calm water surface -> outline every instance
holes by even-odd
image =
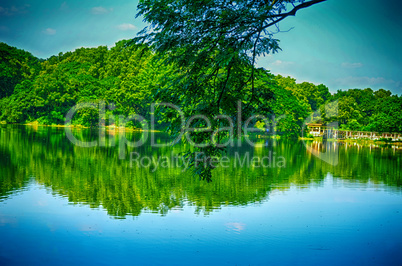
[[[201,182],[190,173],[179,167],[162,168],[130,166],[130,153],[135,152],[155,158],[175,155],[187,148],[183,145],[155,149],[148,145],[120,150],[116,147],[78,147],[69,142],[63,129],[2,125],[0,132],[0,265],[28,264],[32,265],[55,264],[108,264],[243,265],[402,265],[402,188],[401,166],[402,150],[392,147],[364,147],[357,145],[319,145],[313,142],[306,145],[317,151],[337,149],[338,164],[333,166],[312,155],[302,142],[259,140],[263,147],[255,148],[244,145],[240,148],[231,150],[228,155],[231,162],[236,161],[236,151],[243,155],[264,157],[269,155],[286,163],[279,168],[274,163],[269,167],[232,167],[215,169],[212,183]],[[75,136],[83,140],[98,139],[97,134],[88,130],[74,131]],[[156,141],[162,143],[168,141],[164,134],[156,134]],[[139,134],[126,134],[130,140],[139,140]]]

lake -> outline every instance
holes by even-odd
[[[105,137],[105,146],[80,147],[70,142],[63,128],[0,125],[0,265],[87,264],[107,265],[111,264],[162,265],[306,265],[402,265],[402,149],[394,146],[362,146],[357,144],[325,143],[263,139],[255,139],[261,145],[253,147],[245,143],[239,148],[229,148],[226,166],[214,169],[212,182],[201,181],[181,164],[178,155],[188,148],[183,143],[169,147],[153,147],[147,144],[136,147],[122,146],[117,133]],[[95,130],[72,130],[75,138],[87,141],[101,139]],[[170,140],[164,133],[155,133],[155,143],[165,143]],[[331,151],[336,163],[315,155],[324,151]],[[141,140],[141,133],[125,133],[128,140]],[[253,158],[266,158],[265,163],[248,163]],[[164,158],[165,165],[156,162],[158,158]]]

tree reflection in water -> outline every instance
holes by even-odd
[[[63,129],[46,127],[33,127],[1,125],[0,130],[0,200],[4,200],[11,194],[25,188],[30,180],[51,188],[52,192],[67,197],[71,203],[87,204],[94,208],[104,207],[109,215],[117,217],[136,216],[145,211],[155,212],[164,215],[173,208],[181,208],[186,204],[196,206],[196,211],[206,214],[223,206],[244,205],[268,200],[271,191],[286,190],[295,185],[301,189],[308,187],[321,186],[324,179],[329,173],[337,179],[357,181],[363,184],[385,184],[397,191],[401,191],[401,159],[402,151],[391,147],[363,147],[354,144],[330,143],[324,147],[319,143],[307,143],[307,147],[314,149],[327,149],[337,144],[339,151],[339,163],[335,166],[326,163],[312,155],[301,141],[293,141],[266,139],[259,140],[262,147],[250,147],[245,144],[240,148],[231,148],[228,152],[231,167],[214,169],[213,183],[206,183],[179,167],[159,168],[154,172],[152,167],[144,168],[130,167],[129,155],[125,160],[119,160],[118,138],[114,147],[102,147],[84,148],[76,146],[69,142]],[[286,167],[256,167],[244,165],[235,167],[236,153],[259,157],[272,155],[283,156],[286,162]],[[127,148],[127,155],[132,151],[155,158],[172,154],[177,154],[186,148],[180,145],[162,148],[153,148],[149,144],[136,148]],[[73,131],[77,137],[87,140],[97,139],[97,132],[89,130]],[[159,133],[156,140],[160,143],[168,141],[165,134]],[[139,133],[126,133],[132,140],[141,138]]]

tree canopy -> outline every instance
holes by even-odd
[[[276,0],[272,1],[264,0],[243,0],[239,1],[217,0],[200,1],[186,0],[171,0],[167,1],[143,0],[138,5],[138,16],[143,16],[150,26],[144,28],[134,40],[135,42],[145,43],[160,54],[165,55],[163,59],[169,64],[174,62],[180,75],[175,75],[176,82],[187,91],[190,87],[191,94],[190,98],[208,99],[204,95],[208,92],[209,110],[213,109],[214,114],[225,113],[225,99],[233,100],[230,94],[236,91],[241,95],[247,94],[246,101],[259,103],[260,96],[270,96],[268,95],[257,95],[261,88],[255,88],[255,80],[258,72],[255,67],[256,57],[276,52],[280,49],[278,40],[274,38],[274,33],[279,31],[278,23],[287,17],[296,15],[297,11],[326,0],[313,0],[309,1],[299,0]],[[210,94],[211,86],[215,95]]]
[[[256,57],[275,52],[279,50],[279,40],[274,38],[275,31],[279,31],[277,23],[289,16],[294,16],[298,10],[305,8],[324,1],[320,0],[305,1],[301,0],[268,1],[264,0],[246,0],[238,1],[216,0],[201,1],[185,0],[170,0],[161,2],[154,0],[144,0],[139,3],[137,16],[141,16],[151,25],[140,32],[138,37],[133,40],[138,43],[145,43],[159,54],[164,55],[162,59],[166,64],[176,64],[175,72],[169,86],[160,88],[155,100],[175,104],[182,108],[185,117],[201,114],[208,117],[210,121],[214,121],[208,126],[214,133],[222,124],[221,120],[212,118],[217,115],[235,118],[236,114],[241,112],[244,120],[236,122],[242,127],[234,128],[235,135],[240,136],[245,121],[254,114],[261,114],[265,116],[273,113],[272,107],[269,103],[273,96],[272,92],[276,84],[264,69],[256,69]],[[204,143],[206,147],[198,148],[188,154],[201,153],[207,162],[211,156],[217,156],[222,150],[218,143],[214,143],[208,132],[190,132],[191,137],[196,139],[198,143]],[[202,179],[210,180],[212,167],[207,164],[201,164],[194,170]],[[183,126],[179,117],[173,119],[169,115],[168,119],[172,125],[173,132],[182,132]],[[206,127],[207,123],[196,121],[197,128]],[[217,136],[218,142],[227,133],[218,131]]]
[[[297,11],[326,0],[313,0],[309,1],[299,0],[284,0],[280,1],[258,0],[242,0],[238,1],[226,0],[209,0],[205,1],[195,0],[170,0],[166,1],[144,0],[139,3],[137,16],[141,16],[151,25],[145,28],[136,40],[145,42],[161,53],[169,53],[168,59],[177,62],[179,66],[195,68],[200,64],[208,64],[211,69],[228,64],[238,56],[254,66],[256,56],[264,55],[271,52],[279,51],[279,45],[273,34],[279,30],[278,23],[287,17],[296,15]],[[216,56],[215,61],[208,60],[212,55]]]
[[[0,45],[0,67],[1,71],[0,76],[0,99],[4,97],[10,96],[14,91],[15,86],[24,79],[29,79],[33,75],[39,70],[39,63],[41,60],[35,57],[30,53],[20,49],[15,48],[10,46],[5,43],[1,42]]]

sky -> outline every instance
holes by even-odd
[[[375,90],[382,88],[389,90],[396,94],[402,95],[402,18],[398,12],[402,4],[399,0],[327,0],[327,1],[299,11],[296,16],[287,18],[279,24],[282,32],[275,34],[275,38],[279,39],[282,51],[259,58],[258,65],[269,69],[272,73],[295,78],[299,82],[307,81],[316,84],[325,84],[332,92],[354,88],[371,88]],[[59,0],[14,0],[8,1],[0,0],[0,41],[27,51],[40,58],[47,58],[60,52],[72,51],[80,47],[96,47],[102,45],[110,47],[119,40],[132,38],[146,25],[141,18],[135,18],[138,1],[72,0],[67,1]]]

